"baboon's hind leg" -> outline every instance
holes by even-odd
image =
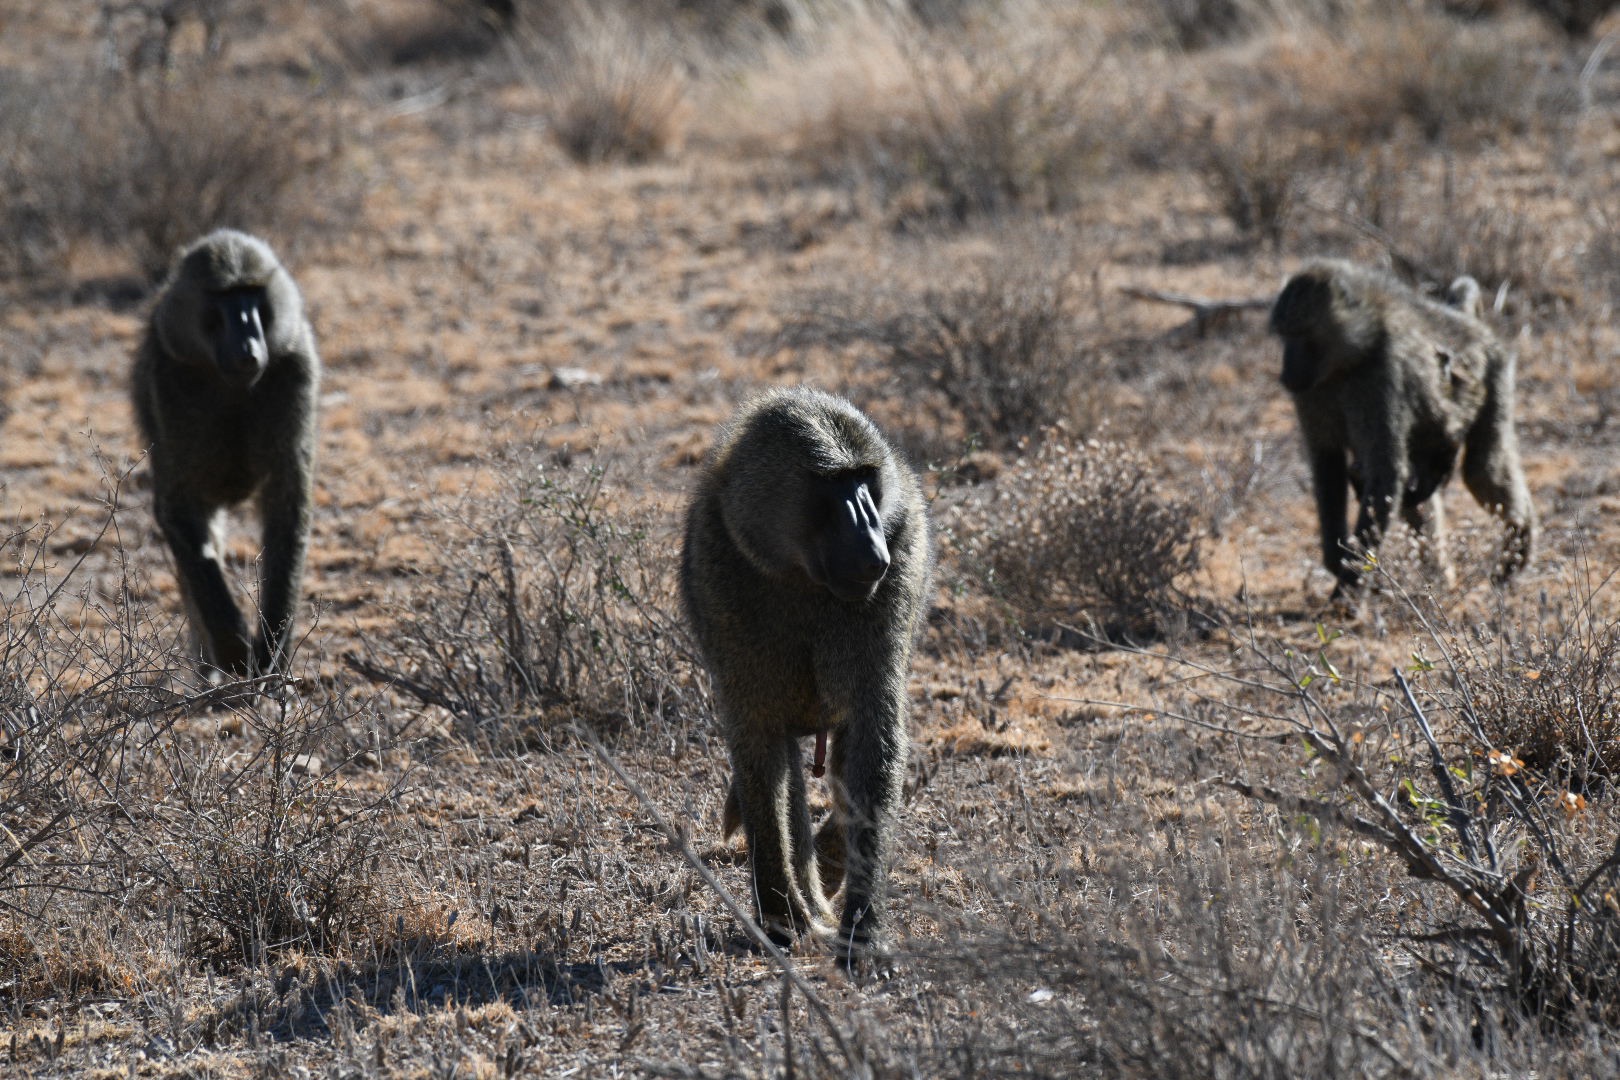
[[[793,776],[802,764],[796,743],[789,739],[768,737],[734,743],[732,753],[734,773],[733,789],[748,845],[756,907],[762,926],[777,944],[788,945],[799,934],[815,928],[815,913],[801,886],[800,862],[809,863],[809,852],[799,856],[794,850],[794,837],[801,837],[806,850],[809,845],[808,808],[804,801],[803,776]],[[801,812],[805,815],[802,824],[796,819]]]

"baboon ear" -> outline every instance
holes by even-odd
[[[1454,280],[1447,289],[1446,302],[1451,306],[1475,318],[1483,318],[1483,305],[1480,285],[1472,276],[1464,275]]]

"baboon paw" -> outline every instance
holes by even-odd
[[[838,968],[856,981],[883,980],[893,978],[897,973],[897,965],[893,951],[887,941],[840,931],[834,942],[832,952]]]

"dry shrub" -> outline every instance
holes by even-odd
[[[1595,292],[1600,303],[1607,303],[1612,309],[1620,310],[1620,215],[1606,205],[1593,206],[1588,216],[1589,224],[1585,246],[1580,259],[1581,277]]]
[[[1199,568],[1204,525],[1197,505],[1170,491],[1159,468],[1142,452],[1114,442],[1071,442],[1060,429],[1048,432],[1033,455],[1019,460],[999,476],[989,494],[967,502],[957,519],[956,540],[964,567],[983,589],[1008,605],[1021,622],[1083,614],[1105,630],[1137,631],[1154,626],[1183,597],[1177,585]]]
[[[354,726],[370,721],[373,746],[382,727],[363,708],[336,696],[310,700],[280,699],[234,710],[225,730],[239,732],[240,742],[209,738],[177,738],[159,750],[160,767],[173,787],[140,816],[146,824],[139,862],[204,929],[204,940],[214,939],[235,955],[253,963],[282,948],[334,952],[383,923],[396,904],[399,841],[387,828],[387,807],[397,797],[403,778],[379,790],[352,787],[342,770],[357,753]]]
[[[1156,0],[1146,6],[1150,17],[1161,24],[1176,45],[1188,49],[1197,48],[1233,38],[1252,29],[1254,11],[1242,0]]]
[[[1262,63],[1278,97],[1271,124],[1293,128],[1300,139],[1311,141],[1329,134],[1334,148],[1376,145],[1410,129],[1428,141],[1463,145],[1523,130],[1533,115],[1538,70],[1523,23],[1469,24],[1434,14],[1409,12],[1400,17],[1369,15],[1329,31],[1316,31],[1279,41]]]
[[[1016,230],[994,235],[994,255],[975,259],[955,273],[939,273],[940,253],[924,248],[915,252],[915,277],[926,283],[913,288],[875,282],[854,290],[824,290],[801,297],[787,319],[780,342],[795,347],[870,343],[884,351],[913,406],[911,411],[933,399],[943,400],[943,413],[956,419],[967,436],[995,447],[1014,447],[1020,440],[1058,422],[1088,429],[1098,421],[1105,403],[1099,389],[1101,358],[1079,344],[1087,339],[1081,282],[1074,252],[1062,239]],[[931,284],[942,277],[953,284]]]
[[[1263,125],[1242,125],[1238,130],[1217,134],[1213,124],[1208,124],[1201,140],[1188,140],[1198,147],[1199,175],[1214,201],[1228,218],[1241,238],[1252,243],[1265,242],[1274,249],[1281,248],[1283,235],[1301,189],[1305,168],[1315,161],[1315,150],[1289,134],[1276,132]]]
[[[1470,1053],[1471,1009],[1435,993],[1440,979],[1394,979],[1359,896],[1362,878],[1355,867],[1304,851],[1280,860],[1248,843],[1243,830],[1146,819],[1133,855],[1058,866],[1030,885],[1010,880],[997,883],[998,908],[1032,913],[1015,926],[964,927],[958,940],[926,949],[919,962],[937,984],[974,1003],[974,1014],[932,1049],[943,1061],[923,1057],[925,1074],[969,1077],[1094,1075],[1149,1078],[1187,1075],[1190,1062],[1199,1076],[1246,1077],[1434,1075],[1442,1063]]]
[[[1366,225],[1386,244],[1397,267],[1422,286],[1441,290],[1463,274],[1475,277],[1487,292],[1487,298],[1504,284],[1537,300],[1559,292],[1558,267],[1546,234],[1533,226],[1534,218],[1516,197],[1506,196],[1494,185],[1457,170],[1449,159],[1430,169],[1406,145],[1394,144],[1362,155],[1343,174],[1342,213],[1352,221]]]
[[[1620,778],[1620,622],[1601,619],[1588,603],[1568,602],[1534,630],[1495,637],[1477,629],[1470,635],[1453,628],[1447,635],[1458,672],[1460,697],[1453,707],[1469,710],[1491,747],[1510,753],[1532,770],[1569,778],[1580,787],[1599,777],[1611,782]]]
[[[1040,4],[1015,3],[976,13],[975,17],[930,24],[898,12],[855,11],[821,21],[803,40],[778,49],[745,76],[746,112],[728,111],[727,134],[754,129],[761,156],[779,156],[785,124],[790,159],[814,180],[870,188],[878,205],[903,217],[962,219],[1020,209],[1069,209],[1082,202],[1086,180],[1108,166],[1119,138],[1114,116],[1100,113],[1093,88],[1123,81],[1124,72],[1104,72],[1109,62],[1098,39],[1072,14]]]
[[[1174,45],[1186,49],[1195,49],[1242,37],[1267,27],[1290,23],[1331,23],[1355,8],[1388,7],[1393,5],[1354,0],[1154,0],[1143,7],[1150,26],[1162,31]]]
[[[678,541],[670,519],[627,502],[627,491],[609,486],[604,468],[505,461],[504,484],[491,505],[474,505],[463,514],[459,534],[445,538],[439,565],[426,569],[404,602],[397,630],[388,642],[374,642],[368,657],[350,657],[351,667],[450,713],[463,738],[503,748],[547,745],[552,727],[578,721],[612,732],[660,725],[682,727],[707,711],[707,690],[680,612],[677,591]]]
[[[180,696],[169,686],[184,673],[183,663],[163,646],[173,636],[130,596],[140,590],[118,547],[115,566],[105,576],[93,572],[89,554],[117,537],[117,518],[110,513],[92,535],[63,538],[46,523],[6,535],[0,545],[6,564],[0,592],[0,789],[8,837],[0,856],[0,908],[23,913],[67,883],[89,896],[118,889],[101,874],[119,846],[112,838],[129,778],[120,763],[145,753],[169,728]],[[80,552],[64,566],[57,561],[64,550]]]
[[[641,163],[664,156],[678,146],[688,110],[687,85],[677,44],[666,29],[647,19],[635,19],[617,7],[571,6],[563,29],[554,35],[525,34],[520,52],[540,91],[544,115],[554,140],[575,161],[589,165],[611,162]]]
[[[8,562],[0,619],[0,792],[4,792],[7,846],[0,854],[0,908],[47,929],[27,936],[36,943],[63,937],[47,930],[59,920],[104,920],[104,904],[137,918],[152,906],[184,911],[208,924],[206,934],[250,958],[282,944],[329,948],[381,916],[380,872],[391,858],[375,813],[398,786],[364,800],[347,792],[335,768],[344,763],[343,741],[362,719],[377,733],[382,726],[339,697],[252,705],[259,691],[285,689],[280,676],[210,687],[193,674],[189,660],[169,646],[181,636],[134,598],[149,591],[128,568],[118,536],[119,518],[110,513],[96,534],[63,540],[44,525],[5,537]],[[61,944],[81,954],[62,958],[35,950],[35,962],[59,968],[80,982],[107,967],[91,934],[82,942]],[[78,550],[78,558],[59,570],[52,556]],[[35,982],[41,972],[21,972],[23,982]],[[94,556],[111,555],[109,569]]]
[[[1361,676],[1354,640],[1320,625],[1309,648],[1258,639],[1252,627],[1236,628],[1234,636],[1247,642],[1244,666],[1166,706],[1253,749],[1269,744],[1285,748],[1274,761],[1247,752],[1218,767],[1217,781],[1303,825],[1321,858],[1382,856],[1395,879],[1381,889],[1391,902],[1373,924],[1423,971],[1438,977],[1428,988],[1385,964],[1385,978],[1411,1002],[1443,991],[1445,1001],[1490,1033],[1526,1028],[1552,1036],[1612,1025],[1620,1018],[1620,982],[1614,975],[1620,952],[1620,846],[1620,819],[1613,798],[1598,800],[1557,771],[1538,771],[1497,742],[1482,703],[1525,675],[1503,651],[1483,662],[1449,648],[1428,614],[1415,602],[1410,609],[1425,641],[1391,678]],[[1586,705],[1606,708],[1607,687]],[[1536,707],[1521,691],[1505,690],[1515,701]],[[1547,676],[1578,674],[1568,666]]]
[[[162,275],[178,247],[204,232],[224,226],[284,234],[311,220],[318,206],[341,202],[344,191],[326,182],[339,148],[337,124],[320,104],[283,98],[262,85],[207,72],[149,80],[71,81],[37,93],[23,108],[0,107],[0,141],[8,150],[0,167],[0,190],[6,194],[4,217],[22,240],[9,270],[35,273],[56,269],[73,246],[88,240],[127,251],[141,271],[153,279]]]
[[[400,7],[391,11],[359,40],[357,52],[363,56],[377,56],[394,65],[473,62],[491,53],[499,44],[510,23],[500,13],[501,4],[479,0],[436,0]]]
[[[1528,0],[1528,6],[1572,38],[1578,39],[1590,36],[1598,24],[1620,5],[1614,0]]]

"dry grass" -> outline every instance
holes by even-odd
[[[575,5],[520,0],[516,27],[402,66],[354,48],[455,0],[368,0],[351,6],[236,4],[216,57],[193,20],[177,36],[172,74],[108,82],[100,31],[67,5],[11,5],[0,41],[6,210],[22,241],[0,253],[0,537],[0,1057],[15,1076],[461,1075],[957,1076],[1603,1075],[1616,1057],[1614,690],[1619,599],[1599,583],[1620,558],[1610,407],[1617,392],[1611,192],[1620,67],[1495,4],[1465,23],[1393,3],[1244,5],[1245,24],[1181,49],[1155,13],[1070,4],[782,5],[630,0],[599,6],[636,30],[668,25],[689,115],[660,154],[581,167],[560,149],[536,84],[568,66],[511,62],[524,27]],[[782,962],[749,946],[746,850],[719,835],[728,766],[672,603],[680,504],[716,425],[759,388],[796,382],[845,392],[941,470],[925,476],[940,537],[939,587],[909,682],[914,739],[891,881],[901,960],[891,980],[853,981],[809,941]],[[307,244],[298,272],[327,359],[307,627],[288,682],[193,686],[168,556],[150,519],[124,376],[142,319],[96,284],[136,268],[145,195],[86,201],[90,174],[47,162],[148,160],[129,94],[251,93],[268,114],[315,99],[345,119],[339,171],[365,200],[310,198],[298,182],[263,205]],[[1420,280],[1461,270],[1513,284],[1493,323],[1520,352],[1519,433],[1543,532],[1537,562],[1502,592],[1485,581],[1500,527],[1454,487],[1447,512],[1465,574],[1425,596],[1386,547],[1384,584],[1350,610],[1326,607],[1308,473],[1261,314],[1189,324],[1184,307],[1127,299],[1123,288],[1214,299],[1267,296],[1300,261],[1325,252],[1396,264]],[[1266,132],[1279,155],[1246,157],[1250,190],[1289,192],[1243,211],[1208,185],[1204,117],[1222,150]],[[88,99],[130,123],[61,140],[63,108]],[[256,537],[240,527],[224,552],[234,586],[251,593]],[[198,120],[200,172],[256,184],[200,153],[222,137]],[[1069,435],[1037,445],[1042,424],[1061,417]],[[1006,579],[1034,614],[1013,619]],[[806,780],[819,816],[833,793]]]
[[[618,161],[638,163],[664,156],[679,146],[689,108],[680,51],[666,26],[613,5],[602,8],[581,4],[564,7],[566,14],[548,34],[529,27],[519,51],[540,92],[543,115],[554,140],[572,160],[589,166]]]
[[[850,4],[851,13],[825,20],[793,51],[770,52],[766,62],[746,72],[745,113],[730,125],[734,139],[738,128],[766,154],[779,155],[784,137],[797,170],[817,181],[835,183],[867,193],[883,213],[900,223],[953,222],[1023,210],[1067,210],[1083,204],[1088,181],[1113,165],[1116,114],[1097,103],[1107,61],[1101,37],[1082,20],[1040,3],[1021,3],[1004,19],[968,18],[927,23],[897,12],[883,16]],[[731,102],[725,115],[738,116],[740,106]]]
[[[1087,621],[1107,632],[1139,632],[1156,624],[1183,596],[1178,587],[1198,569],[1200,539],[1205,528],[1196,505],[1163,488],[1161,473],[1144,454],[1115,442],[1073,441],[1063,429],[1047,431],[1032,454],[1015,462],[997,479],[991,493],[969,500],[962,510],[954,539],[962,562],[984,590],[1007,604],[1021,622],[1059,618]]]
[[[1272,123],[1289,123],[1301,140],[1354,149],[1409,133],[1434,144],[1469,145],[1522,132],[1534,117],[1540,71],[1525,46],[1537,38],[1533,27],[1518,19],[1470,23],[1431,13],[1408,12],[1398,17],[1373,12],[1328,30],[1314,30],[1281,39],[1263,58],[1265,78],[1278,91]]]
[[[1028,230],[1004,229],[986,233],[993,253],[954,260],[945,248],[927,245],[903,249],[887,280],[818,290],[793,298],[779,342],[798,349],[869,345],[881,350],[901,391],[914,405],[938,399],[941,421],[976,444],[1007,448],[1053,424],[1068,423],[1089,431],[1108,406],[1100,358],[1076,348],[1090,319],[1080,257],[1064,233],[1036,234]],[[926,427],[913,418],[901,421],[909,427]]]
[[[242,83],[206,70],[141,79],[72,79],[8,100],[0,137],[11,148],[0,171],[0,187],[7,192],[7,218],[21,240],[9,258],[12,272],[56,276],[72,250],[89,242],[126,252],[138,272],[153,280],[163,274],[178,247],[208,230],[225,225],[286,236],[343,207],[350,191],[334,167],[341,153],[340,129],[325,103],[286,96],[261,83]],[[73,140],[59,137],[64,129],[75,132]]]
[[[706,683],[678,608],[676,539],[664,518],[626,504],[623,488],[609,486],[606,470],[596,465],[563,465],[519,457],[504,461],[503,482],[495,499],[470,503],[462,512],[462,528],[444,539],[434,561],[400,600],[399,634],[349,662],[373,681],[398,687],[422,702],[448,711],[462,736],[478,746],[541,748],[552,744],[554,729],[580,720],[605,732],[661,726],[680,732],[708,711]]]

